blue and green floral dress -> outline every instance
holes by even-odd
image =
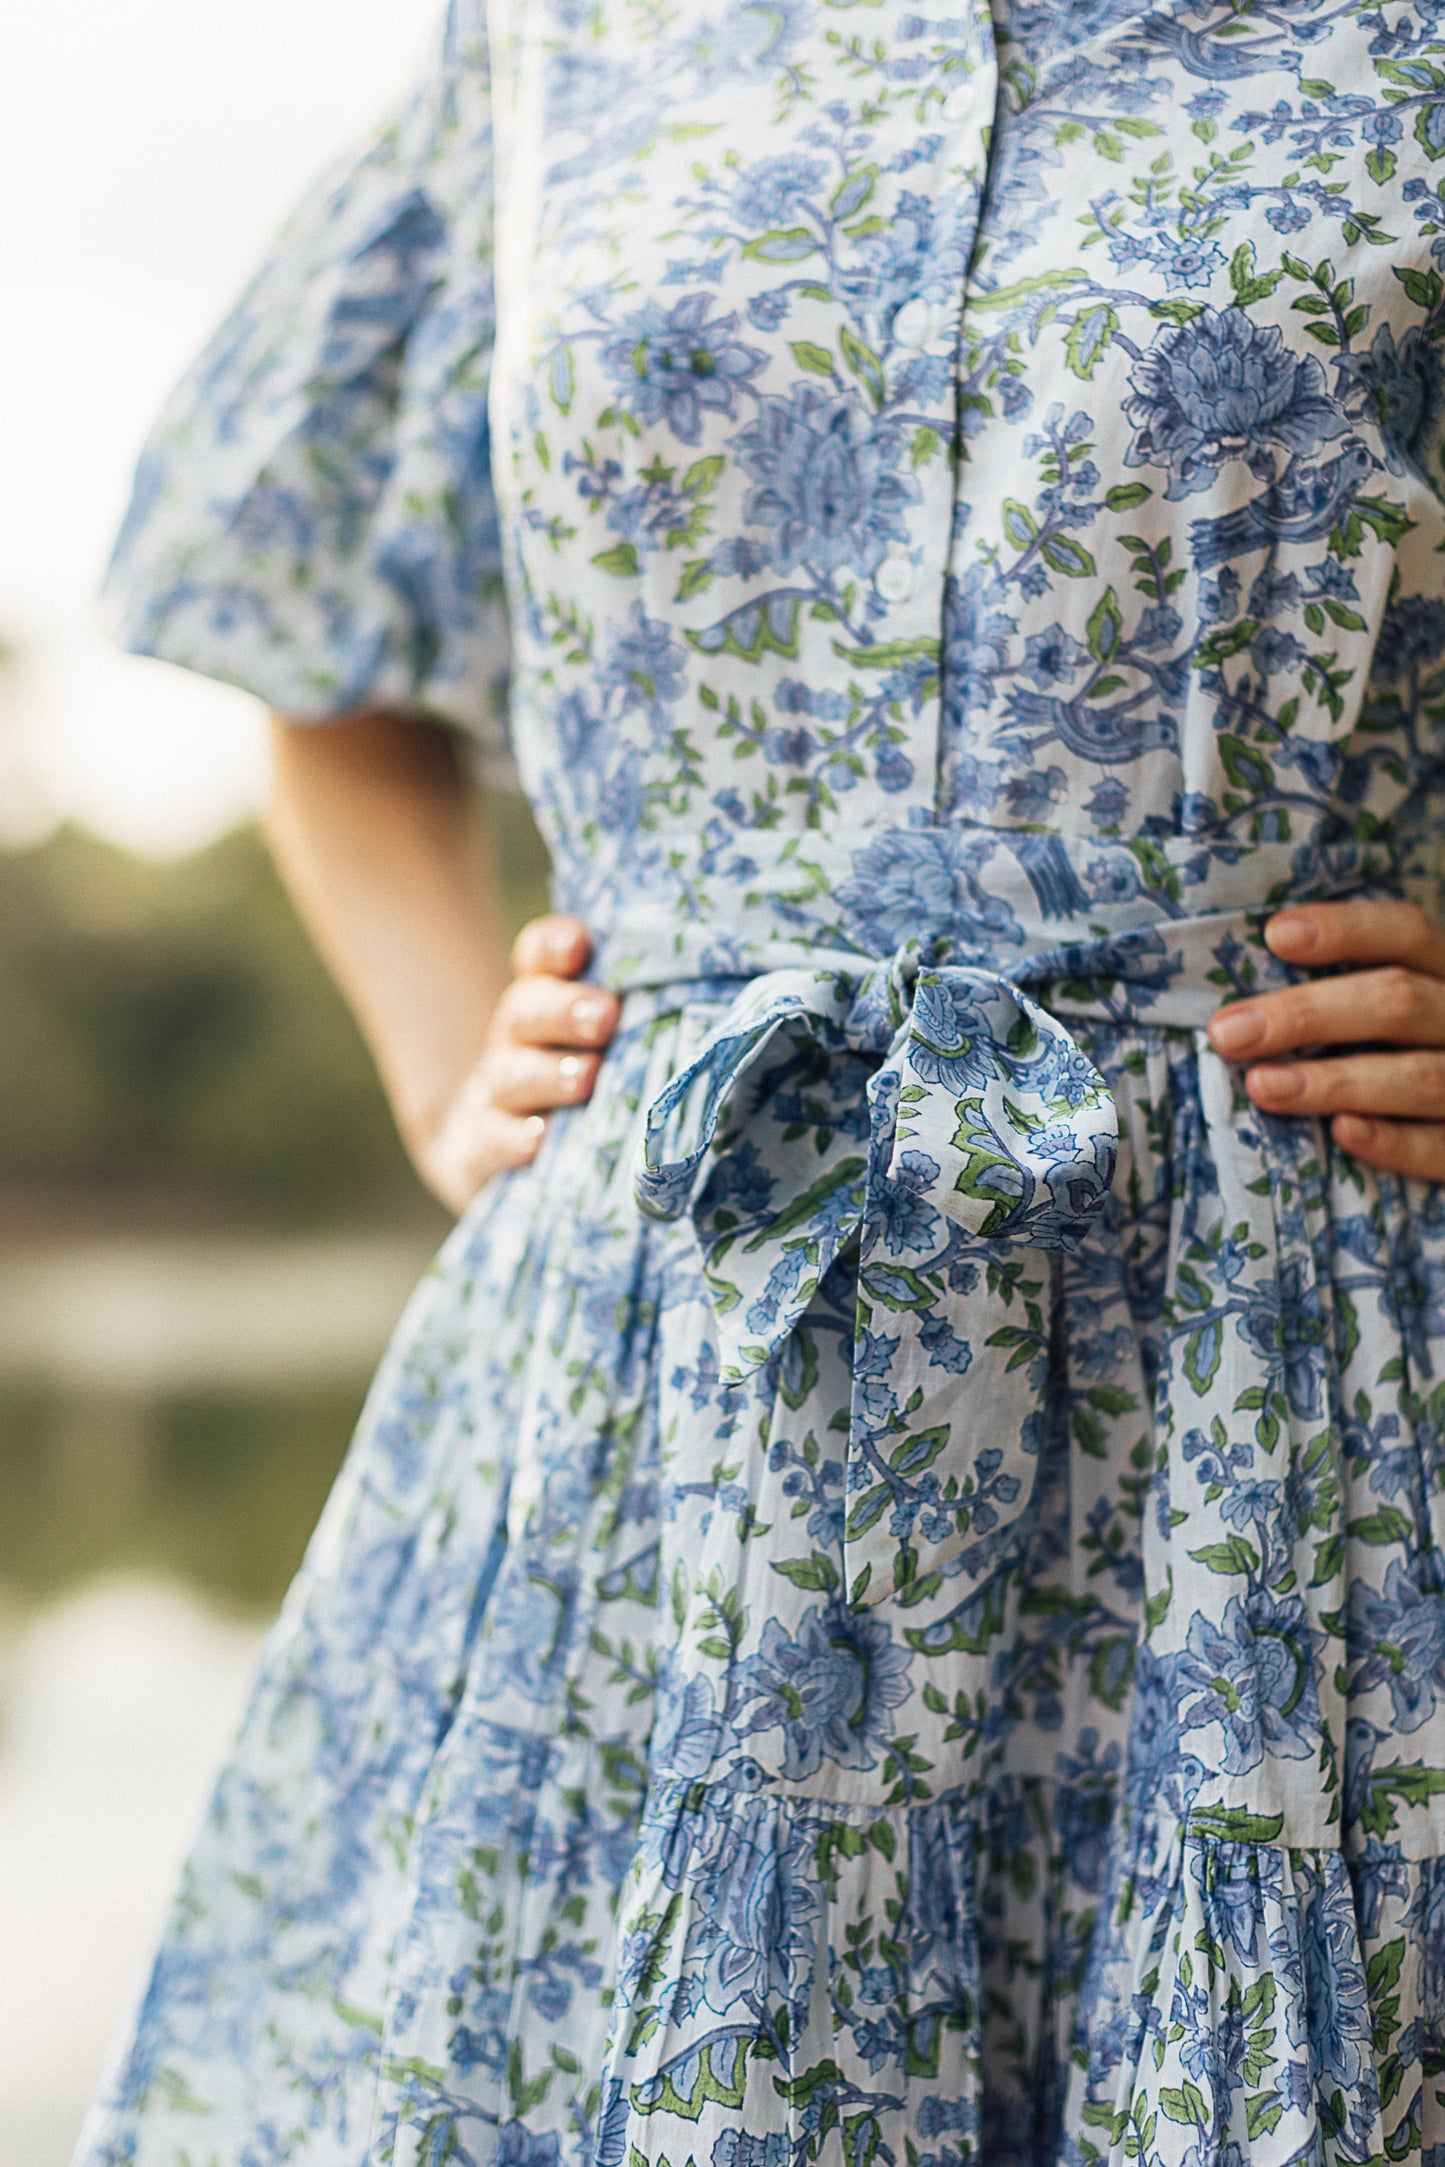
[[[1342,1158],[1316,1124],[1262,1117],[1202,1034],[1216,1003],[1276,978],[1260,923],[1283,899],[1402,889],[1434,904],[1445,790],[1445,10],[1425,0],[954,0],[456,0],[436,71],[385,138],[318,192],[160,422],[115,573],[131,642],[317,720],[370,701],[431,714],[517,766],[624,1017],[590,1105],[556,1119],[536,1165],[486,1190],[415,1297],[262,1668],[126,2047],[80,2150],[93,2167],[1281,2167],[1445,2160],[1445,1203]]]

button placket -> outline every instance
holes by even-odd
[[[956,562],[958,516],[962,474],[963,408],[962,404],[965,328],[971,293],[972,257],[995,156],[1000,82],[997,30],[988,10],[982,11],[977,65],[948,86],[939,108],[939,120],[946,128],[965,128],[975,144],[978,161],[978,188],[973,207],[972,230],[961,287],[948,311],[940,310],[940,335],[947,338],[953,356],[955,449],[953,465],[953,504],[940,581],[938,734],[934,745],[932,815],[936,819],[946,792],[945,776],[948,765],[948,706],[947,615],[943,603]]]

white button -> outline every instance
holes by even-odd
[[[920,295],[899,306],[892,323],[893,338],[904,348],[919,349],[927,344],[932,333],[934,313],[932,305]]]
[[[960,122],[968,118],[974,106],[974,97],[971,87],[966,83],[961,83],[947,94],[941,108],[941,117],[947,123],[951,124]]]
[[[908,556],[900,552],[891,552],[879,567],[874,582],[877,593],[885,602],[900,603],[912,596],[916,583],[916,570]]]

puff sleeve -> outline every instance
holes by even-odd
[[[266,264],[171,399],[145,448],[106,584],[126,647],[245,687],[288,716],[319,721],[365,704],[412,708],[462,728],[497,765],[506,761],[503,707],[507,646],[497,509],[491,481],[487,396],[494,327],[491,99],[482,0],[453,0],[433,72],[378,140],[328,175],[297,211]]]

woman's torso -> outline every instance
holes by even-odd
[[[1347,883],[1387,845],[1416,874],[1430,851],[1445,633],[1439,578],[1443,303],[1433,257],[1435,136],[1444,125],[1416,16],[1347,6],[1031,9],[930,18],[902,5],[685,7],[658,15],[493,1],[498,200],[492,457],[508,550],[516,748],[558,858],[560,892],[610,935],[621,977],[740,962],[790,928],[877,955],[930,930],[998,950],[1017,940],[989,905],[1001,838],[1062,837],[1021,853],[1042,927],[1080,928]]]

